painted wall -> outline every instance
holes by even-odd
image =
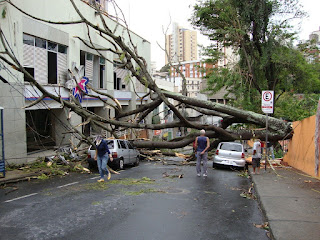
[[[299,121],[293,123],[294,133],[293,138],[289,142],[288,148],[288,152],[284,158],[284,162],[286,162],[291,166],[300,170],[310,175],[315,177],[315,141],[314,143],[316,116],[312,116],[306,119]]]

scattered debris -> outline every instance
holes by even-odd
[[[213,191],[212,192],[210,191],[204,191],[204,193],[209,194],[219,194]]]
[[[140,179],[125,178],[123,179],[117,179],[106,182],[106,183],[111,184],[129,185],[133,185],[146,184],[152,184],[156,181],[147,177],[144,177]]]
[[[269,230],[269,226],[268,222],[263,223],[265,224],[253,224],[256,228],[265,229],[265,230]]]
[[[179,212],[181,213],[175,212],[171,212],[169,213],[174,214],[178,216],[178,219],[180,219],[186,216],[188,213],[184,211]]]
[[[250,176],[247,170],[243,171],[242,171],[237,175],[239,176],[247,178],[250,178]]]
[[[15,191],[19,189],[18,187],[14,186],[9,186],[3,185],[5,186],[1,186],[0,189],[7,189],[9,190],[5,191],[5,195],[9,195],[8,194]]]
[[[248,191],[244,191],[239,195],[244,198],[251,199],[255,200],[256,198],[256,197],[253,192],[253,184],[252,182],[250,189],[249,187]]]
[[[48,177],[47,175],[43,173],[42,175],[41,173],[41,175],[37,177],[37,179],[44,180],[49,179],[49,175]]]
[[[92,172],[88,169],[84,167],[80,164],[78,164],[74,166],[74,170],[79,171],[83,173],[90,173]]]
[[[183,175],[185,174],[181,174],[177,175],[175,174],[171,175],[166,172],[165,172],[161,175],[165,178],[173,178],[171,179],[176,178],[183,178]]]
[[[143,194],[150,193],[165,193],[165,191],[149,188],[147,189],[141,189],[137,191],[123,191],[125,195],[136,196]]]
[[[182,158],[187,159],[191,157],[191,155],[187,155],[179,153],[175,153],[175,156]]]

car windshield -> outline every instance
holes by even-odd
[[[238,152],[242,152],[242,146],[238,144],[226,143],[221,143],[220,148],[221,150],[234,151]]]

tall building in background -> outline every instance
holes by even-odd
[[[197,32],[192,30],[190,30],[180,27],[177,23],[173,23],[173,25],[172,34],[166,35],[166,52],[167,52],[165,61],[167,65],[169,62],[169,60],[173,63],[188,61],[193,61],[198,59],[197,42]]]
[[[309,36],[309,40],[315,40],[318,45],[320,42],[320,28],[319,26],[319,30],[313,31]]]

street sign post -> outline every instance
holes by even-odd
[[[262,100],[261,104],[262,110],[265,114],[266,112],[266,129],[265,146],[265,150],[266,154],[265,161],[265,172],[267,168],[268,154],[268,118],[268,114],[273,114],[274,110],[274,91],[270,90],[265,90],[267,91],[262,91]]]
[[[274,91],[270,91],[269,90],[265,91],[262,91],[262,101],[261,103],[262,111],[267,114],[273,114],[274,108]]]
[[[0,174],[1,172],[4,178],[5,176],[5,164],[4,141],[4,134],[3,121],[4,117],[3,114],[4,110],[1,106],[0,109]]]

